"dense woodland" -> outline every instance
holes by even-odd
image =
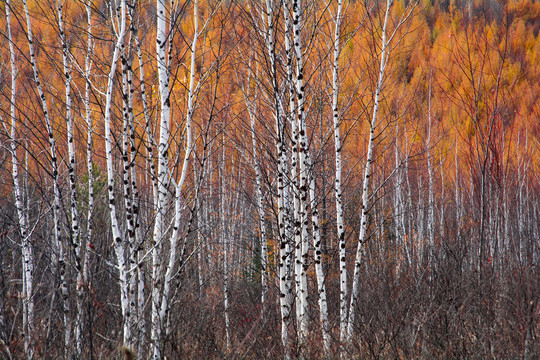
[[[540,3],[532,0],[170,0],[2,0],[0,6],[0,358],[7,359],[216,358],[503,359],[540,358],[540,20]]]

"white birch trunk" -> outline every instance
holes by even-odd
[[[249,75],[248,80],[247,94],[245,99],[250,119],[250,124],[252,143],[253,167],[255,171],[256,181],[256,188],[257,208],[259,219],[260,234],[261,238],[260,242],[261,250],[260,258],[261,266],[261,294],[262,314],[265,315],[266,304],[268,291],[267,266],[267,251],[265,214],[264,207],[262,185],[262,176],[257,151],[257,142],[255,126],[255,110],[253,105],[249,103],[249,92],[250,88],[249,83],[251,78]],[[257,98],[255,93],[255,97],[254,101],[256,104]]]
[[[300,25],[301,3],[297,0],[293,0],[292,5],[292,12],[293,16],[292,23],[294,50],[296,61],[296,78],[294,82],[296,93],[297,106],[296,111],[296,123],[298,134],[296,144],[298,148],[299,184],[297,188],[299,200],[299,216],[297,220],[297,233],[300,232],[300,238],[296,240],[296,253],[297,301],[298,345],[302,353],[308,334],[308,327],[309,323],[307,298],[308,294],[307,272],[308,262],[308,249],[309,245],[308,240],[308,189],[309,191],[308,172],[311,169],[308,163],[309,157],[307,146],[307,141],[305,121],[304,100],[303,67],[301,35],[300,31],[301,23]],[[285,1],[285,19],[286,23],[290,23],[291,19],[288,15],[287,3]]]
[[[54,243],[58,252],[58,268],[60,276],[62,299],[62,304],[65,332],[65,340],[64,344],[66,352],[69,344],[70,329],[69,318],[69,313],[68,290],[66,276],[66,265],[64,257],[64,252],[63,243],[60,238],[61,229],[59,216],[60,206],[60,192],[58,184],[58,161],[56,151],[56,145],[52,125],[49,114],[47,103],[42,86],[37,65],[34,48],[31,23],[27,1],[23,1],[25,13],[27,32],[27,37],[31,64],[35,83],[37,88],[41,106],[45,120],[52,166],[53,188],[54,199],[53,204],[53,221],[54,225],[53,238]],[[32,279],[25,278],[27,285],[29,280],[31,285]]]
[[[227,353],[231,351],[231,345],[229,303],[229,289],[228,285],[229,275],[229,231],[226,219],[226,211],[225,200],[226,196],[230,196],[229,191],[226,190],[225,181],[225,143],[224,136],[223,134],[222,143],[222,157],[219,171],[220,173],[221,192],[220,197],[220,209],[221,217],[220,221],[221,225],[221,243],[223,256],[222,260],[223,266],[223,286],[224,296],[223,301],[224,309],[225,331],[225,340]]]
[[[347,319],[347,280],[345,235],[343,215],[342,184],[342,160],[341,155],[342,147],[340,133],[340,122],[338,105],[339,95],[338,81],[339,69],[340,43],[342,15],[342,0],[338,0],[337,16],[334,20],[335,24],[333,51],[332,86],[332,103],[334,136],[335,160],[335,173],[334,194],[336,201],[336,225],[339,244],[340,294],[340,318],[339,322],[340,334],[339,338],[341,343],[345,342]]]
[[[310,200],[311,204],[313,243],[315,251],[315,269],[319,299],[319,311],[325,356],[330,357],[330,332],[329,325],[324,271],[323,270],[321,241],[316,197],[315,192],[315,183],[307,138],[307,133],[304,107],[305,95],[303,78],[304,80],[301,34],[301,2],[297,1],[293,3],[293,29],[297,71],[296,86],[296,91],[298,106],[298,116],[300,164],[300,179],[301,185],[300,198],[302,205],[303,220],[302,227],[303,231],[302,238],[302,265],[301,286],[303,306],[301,323],[302,327],[302,336],[306,338],[308,330],[308,320],[307,283],[308,251],[309,245],[307,240],[308,218],[308,205]]]
[[[351,341],[354,330],[354,323],[359,292],[360,278],[360,271],[363,258],[365,254],[365,245],[367,229],[367,222],[369,195],[369,189],[371,172],[371,168],[373,160],[373,153],[375,134],[375,129],[377,125],[377,119],[380,96],[384,81],[385,70],[387,61],[387,50],[388,45],[386,32],[389,14],[392,3],[392,0],[387,0],[387,4],[382,32],[380,65],[376,91],[375,90],[373,109],[370,130],[367,154],[363,184],[363,190],[361,210],[359,238],[357,248],[354,267],[353,282],[347,329],[347,342]]]
[[[203,251],[205,242],[203,230],[205,227],[203,224],[203,217],[204,213],[201,206],[201,197],[200,195],[196,197],[197,219],[197,270],[198,274],[199,296],[199,301],[203,302],[204,288],[204,274],[203,270],[204,266],[203,261]],[[200,170],[202,172],[201,176],[204,176],[204,168]]]
[[[182,210],[181,193],[187,176],[187,172],[192,150],[192,133],[191,126],[193,113],[195,62],[198,33],[198,1],[194,0],[194,36],[191,46],[191,53],[190,80],[188,94],[188,105],[185,129],[186,143],[180,178],[175,187],[175,204],[173,222],[173,228],[169,243],[169,260],[165,268],[165,274],[162,280],[158,269],[162,260],[161,243],[165,234],[163,232],[167,199],[168,169],[168,155],[170,128],[170,110],[169,67],[165,62],[166,56],[165,51],[166,43],[173,40],[167,39],[165,31],[166,27],[166,9],[164,0],[157,0],[157,25],[156,46],[158,70],[160,89],[161,116],[160,125],[160,136],[158,152],[158,199],[154,232],[154,240],[157,244],[153,254],[153,282],[152,305],[152,325],[151,334],[153,359],[161,359],[162,337],[163,331],[168,334],[169,328],[166,324],[172,277],[176,260],[176,254],[179,235]],[[159,290],[161,281],[163,285],[161,296]]]
[[[117,33],[117,40],[115,44],[110,71],[108,75],[104,117],[105,131],[105,146],[108,188],[109,204],[109,211],[114,247],[118,264],[120,292],[121,307],[123,319],[123,345],[129,349],[131,345],[130,320],[130,314],[128,310],[129,291],[128,270],[126,265],[125,252],[125,243],[122,237],[117,216],[116,201],[114,188],[115,186],[113,155],[113,142],[111,124],[112,95],[117,63],[121,54],[124,50],[124,38],[126,31],[126,5],[125,0],[121,0],[117,10],[118,23],[115,25]]]
[[[66,117],[68,148],[68,166],[70,190],[71,226],[71,247],[75,257],[75,268],[77,272],[77,278],[80,278],[80,274],[82,270],[79,221],[77,208],[78,204],[76,195],[75,162],[75,150],[73,134],[73,124],[71,98],[71,66],[68,54],[68,46],[64,28],[63,13],[63,2],[57,1],[58,13],[58,23],[62,48],[62,55],[63,69],[65,81],[65,93]],[[70,320],[67,306],[69,302],[67,290],[67,282],[62,287],[66,297],[64,301],[66,308],[64,315],[65,333],[64,339],[65,357],[70,357],[71,341],[71,337]],[[77,313],[75,321],[75,329],[79,328],[81,313]],[[77,309],[82,308],[81,297],[77,296]],[[77,295],[79,294],[79,282],[76,286]]]
[[[274,19],[273,4],[271,0],[266,0],[266,9],[265,30],[263,34],[268,52],[270,69],[276,133],[276,147],[278,163],[277,177],[278,209],[279,249],[279,259],[278,263],[279,271],[279,281],[280,297],[279,297],[281,321],[281,340],[284,351],[284,355],[285,359],[291,359],[290,349],[289,326],[292,307],[291,296],[290,260],[291,256],[291,250],[288,237],[289,220],[287,214],[288,201],[287,200],[287,191],[285,183],[287,155],[285,149],[285,120],[279,98],[279,93],[276,69],[276,58],[274,50],[275,45],[274,32]]]
[[[456,230],[457,228],[456,240],[459,242],[461,238],[462,212],[461,213],[462,206],[462,197],[460,188],[459,177],[460,176],[459,171],[458,147],[457,133],[456,133],[455,146],[455,152],[454,156],[455,166],[455,196],[456,218]]]
[[[11,123],[10,134],[10,145],[12,164],[12,174],[16,207],[19,227],[21,233],[22,253],[22,270],[23,284],[22,293],[23,317],[23,324],[24,348],[27,359],[32,359],[34,355],[35,351],[33,338],[34,334],[34,305],[33,288],[34,262],[33,245],[30,238],[30,234],[20,181],[18,163],[16,139],[17,119],[16,109],[17,91],[17,72],[14,46],[11,31],[11,1],[7,0],[5,9],[6,13],[6,21],[10,55],[11,87],[10,110]]]
[[[134,99],[134,91],[132,62],[128,61],[128,105],[129,151],[130,171],[132,197],[131,201],[132,211],[132,228],[134,232],[130,237],[129,250],[129,258],[131,275],[130,294],[130,311],[133,315],[133,322],[135,334],[134,337],[137,348],[137,354],[140,358],[144,357],[145,344],[144,343],[145,326],[144,306],[145,302],[144,289],[145,284],[142,254],[143,244],[144,240],[140,226],[141,217],[140,214],[140,198],[138,186],[136,162],[137,158],[133,105]],[[131,24],[132,33],[136,32]],[[132,267],[137,267],[135,272]]]
[[[444,237],[444,233],[445,211],[445,183],[444,168],[443,164],[446,157],[443,159],[442,154],[440,154],[439,163],[439,167],[441,178],[441,193],[440,191],[441,205],[439,223],[439,231],[441,238]]]
[[[284,4],[285,30],[285,47],[287,59],[287,77],[289,93],[289,106],[287,118],[291,128],[291,164],[290,173],[293,201],[292,221],[294,237],[294,273],[296,305],[295,307],[296,313],[297,329],[301,329],[301,325],[303,304],[303,299],[301,295],[302,257],[302,223],[300,205],[300,196],[299,173],[298,145],[299,141],[298,128],[298,124],[295,118],[296,107],[293,68],[293,52],[291,44],[291,34],[292,29],[288,6],[286,2]],[[301,337],[298,344],[301,348]]]
[[[434,217],[435,213],[434,208],[434,190],[433,169],[431,155],[430,151],[431,143],[431,129],[432,125],[431,110],[431,76],[430,78],[428,89],[428,132],[427,137],[426,152],[428,172],[428,216],[427,227],[429,240],[428,249],[428,266],[432,266],[433,262],[435,246],[434,241],[435,230],[434,225],[435,220]]]
[[[144,63],[138,33],[133,23],[132,9],[130,9],[131,27],[136,49],[139,68],[140,92],[143,105],[143,112],[145,123],[144,131],[146,140],[145,145],[147,164],[150,174],[150,178],[153,191],[153,201],[151,204],[158,204],[158,192],[153,150],[154,148],[154,139],[150,129],[151,125],[150,112],[146,92]],[[138,241],[136,249],[137,273],[137,317],[138,321],[137,332],[137,354],[140,358],[144,358],[147,350],[146,339],[145,293],[145,269],[142,249],[144,249],[143,238],[140,234],[140,218],[138,218],[136,225],[138,232]],[[135,168],[132,166],[133,172],[132,177],[135,178]],[[151,205],[149,211],[155,210]]]
[[[130,315],[130,333],[133,333],[134,327],[138,322],[138,318],[136,308],[137,285],[135,267],[137,262],[135,249],[136,243],[136,215],[135,211],[136,191],[135,173],[134,168],[135,161],[134,150],[133,110],[132,75],[131,61],[127,59],[125,52],[121,52],[122,75],[123,109],[122,154],[123,195],[124,199],[125,215],[125,222],[127,225],[127,231],[128,239],[127,243],[128,283],[128,311]]]
[[[166,24],[166,10],[165,0],[156,0],[157,21],[156,40],[156,51],[158,75],[159,80],[160,112],[158,158],[158,168],[157,175],[158,189],[157,202],[154,210],[156,215],[155,219],[153,236],[154,246],[152,260],[152,312],[151,335],[151,342],[153,350],[153,358],[157,359],[161,358],[161,344],[162,326],[160,312],[161,297],[160,296],[160,288],[162,285],[160,272],[163,254],[162,253],[167,199],[168,169],[168,155],[170,128],[170,104],[169,81],[169,74],[166,62],[166,47],[167,43]],[[170,248],[171,256],[176,254],[172,254],[177,250]]]
[[[90,251],[93,229],[92,225],[94,206],[94,198],[93,151],[93,124],[90,103],[90,76],[92,65],[93,42],[92,31],[92,0],[87,0],[85,4],[85,8],[87,16],[87,54],[85,58],[85,94],[84,98],[85,118],[87,125],[87,140],[86,155],[88,178],[88,212],[87,217],[86,240],[84,248],[80,247],[84,254],[81,263],[81,269],[77,274],[77,312],[74,325],[75,333],[75,357],[80,358],[83,352],[84,333],[84,303],[87,287],[89,283],[89,276],[88,271]]]
[[[399,144],[399,137],[400,133],[399,128],[399,121],[396,125],[395,150],[395,163],[394,165],[396,169],[394,193],[393,196],[394,224],[396,255],[396,268],[399,268],[402,260],[402,251],[405,247],[403,236],[404,235],[403,222],[402,222],[404,210],[403,206],[402,189],[402,172],[400,168],[401,158]]]

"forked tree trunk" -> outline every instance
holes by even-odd
[[[117,207],[115,193],[115,174],[113,154],[113,139],[111,126],[112,108],[112,96],[117,63],[125,47],[124,42],[124,38],[126,31],[126,5],[125,0],[121,0],[117,9],[118,13],[118,22],[115,26],[117,39],[115,45],[109,74],[108,74],[104,116],[105,134],[105,146],[108,188],[109,206],[109,213],[114,246],[119,274],[120,299],[123,323],[123,345],[129,349],[131,346],[130,320],[129,305],[129,291],[128,270],[126,262],[126,245],[120,230],[120,227],[117,215]]]
[[[266,8],[265,17],[263,15],[263,30],[260,30],[261,35],[265,40],[266,49],[268,53],[270,72],[271,94],[275,123],[275,143],[277,155],[277,193],[278,215],[279,247],[279,258],[278,262],[279,274],[279,290],[280,294],[279,299],[281,322],[281,341],[284,351],[284,356],[287,360],[291,358],[290,349],[290,344],[289,327],[292,308],[291,280],[290,276],[291,272],[290,266],[291,252],[289,238],[290,226],[288,192],[285,180],[287,176],[287,154],[285,146],[285,141],[286,137],[285,132],[285,114],[280,102],[280,95],[278,87],[277,66],[275,51],[275,46],[274,23],[275,17],[273,0],[266,0],[265,3]]]

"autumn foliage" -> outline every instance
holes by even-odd
[[[365,246],[360,271],[360,286],[352,341],[340,342],[340,286],[339,247],[334,190],[336,173],[332,100],[333,38],[338,1],[303,0],[302,18],[304,111],[315,197],[307,201],[309,240],[313,238],[312,214],[318,214],[332,353],[323,355],[314,246],[310,244],[307,260],[309,335],[306,342],[299,341],[295,310],[291,313],[289,349],[283,349],[279,297],[280,220],[277,112],[289,115],[289,99],[295,97],[289,91],[283,1],[273,1],[276,64],[273,68],[263,29],[266,7],[263,1],[202,1],[167,2],[167,61],[170,71],[170,139],[168,143],[163,234],[178,232],[177,257],[171,269],[171,297],[165,310],[161,355],[170,358],[281,358],[289,351],[292,357],[317,358],[330,357],[387,359],[440,358],[540,358],[540,148],[540,2],[524,0],[395,0],[390,7],[388,28],[389,44],[375,130]],[[117,36],[118,1],[63,1],[65,45],[58,24],[58,1],[28,1],[36,59],[56,143],[60,207],[55,224],[53,163],[44,112],[31,63],[23,1],[1,2],[0,27],[0,358],[24,358],[25,341],[35,347],[34,358],[120,358],[123,353],[150,359],[152,292],[164,284],[151,274],[166,273],[171,243],[154,239],[155,230],[161,106],[156,36],[156,4],[147,0],[127,1],[127,28],[122,55],[113,74],[111,121],[115,186],[108,183],[105,122],[106,92]],[[373,109],[379,76],[386,2],[381,0],[343,1],[338,74],[338,111],[342,145],[343,201],[347,272],[351,283],[360,227],[364,178]],[[131,349],[123,348],[118,264],[112,236],[109,191],[115,191],[121,232],[132,255],[126,255],[135,288],[144,300],[133,324]],[[75,161],[73,173],[81,233],[79,240],[73,240],[65,72],[63,66],[63,44],[69,56]],[[22,246],[26,240],[33,246],[35,326],[25,329]],[[22,237],[13,176],[13,156],[18,160],[22,201],[31,236]],[[55,225],[59,226],[65,257],[68,298],[64,298],[57,247],[53,242]],[[75,334],[78,318],[83,322],[82,350],[65,345],[65,332]],[[295,132],[285,123],[282,142],[292,144]],[[79,256],[86,255],[87,282],[81,281]],[[11,113],[13,71],[17,82],[15,112]],[[157,247],[167,256],[153,263],[150,255]],[[6,6],[11,6],[11,35],[7,31]],[[265,304],[260,304],[264,278],[268,280]],[[290,205],[303,188],[291,186]],[[10,42],[15,48],[15,68],[10,67]],[[91,47],[86,6],[91,7]],[[186,166],[184,187],[174,192]],[[85,108],[85,90],[88,85],[89,116]],[[94,134],[87,160],[88,133]],[[198,26],[194,21],[194,3],[198,4]],[[199,35],[195,52],[191,51],[195,32]],[[75,253],[75,241],[82,243],[81,255]],[[284,182],[295,182],[289,168]],[[84,305],[84,313],[78,316],[77,301]],[[136,217],[136,227],[130,232],[130,221]],[[194,147],[186,146],[191,135]],[[178,213],[179,230],[173,221]]]

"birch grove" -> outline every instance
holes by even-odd
[[[537,358],[540,290],[537,267],[540,246],[538,98],[537,93],[540,4],[523,1],[458,1],[450,3],[393,0],[373,1],[320,0],[173,1],[100,0],[68,1],[7,0],[0,5],[0,190],[0,359],[61,359],[270,358]]]

